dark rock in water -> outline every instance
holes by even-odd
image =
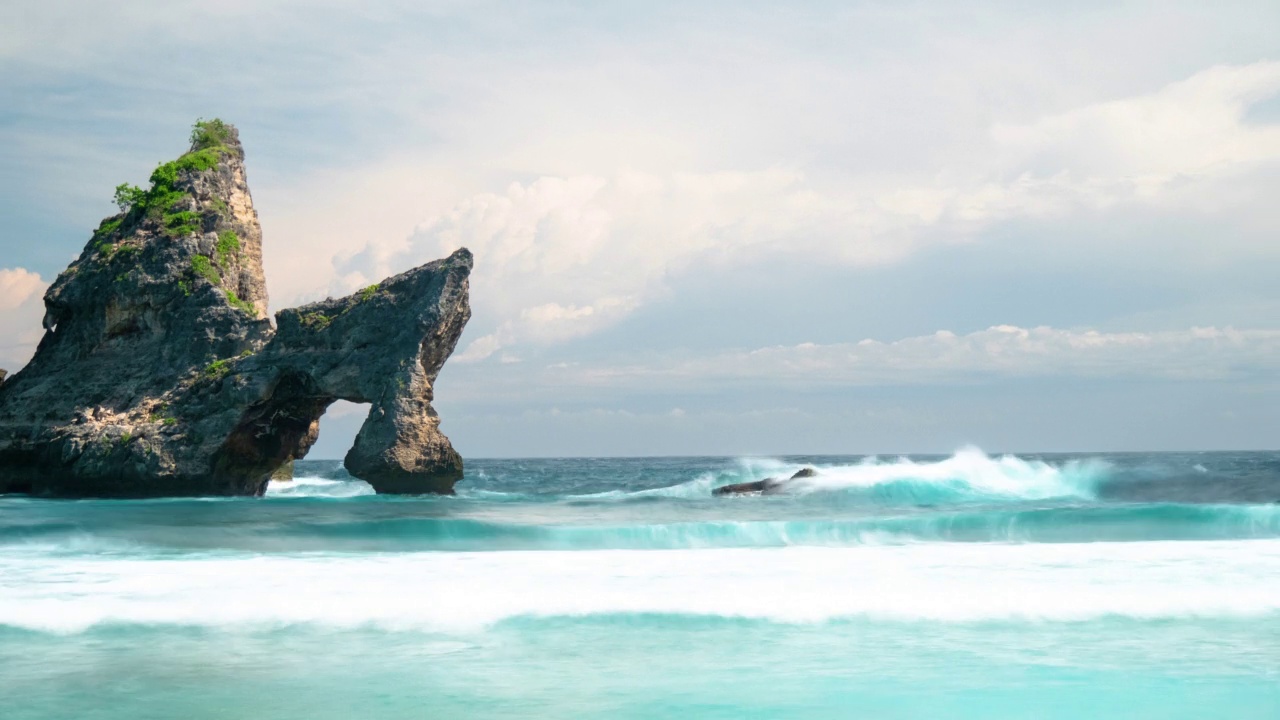
[[[0,385],[0,491],[62,497],[131,497],[262,494],[271,476],[286,462],[304,456],[316,439],[320,415],[338,398],[372,405],[345,463],[349,471],[383,493],[449,492],[462,474],[462,460],[438,428],[439,419],[431,406],[435,379],[469,319],[468,280],[473,258],[466,248],[351,295],[277,313],[275,327],[266,315],[267,295],[261,263],[261,233],[246,181],[241,143],[234,127],[213,121],[196,124],[190,152],[156,169],[149,191],[123,186],[116,193],[123,212],[102,222],[83,252],[46,292],[45,334],[30,364]]]
[[[793,474],[789,479],[767,478],[760,481],[732,484],[715,488],[712,491],[713,496],[719,496],[757,493],[766,494],[772,494],[784,491],[787,481],[796,479],[812,477],[817,474],[813,468],[804,468]]]
[[[278,467],[271,475],[270,480],[277,482],[289,482],[293,480],[294,476],[294,460],[291,459]]]
[[[766,488],[781,482],[775,478],[768,478],[764,480],[733,484],[717,487],[712,490],[713,496],[744,494],[759,492],[763,492]]]

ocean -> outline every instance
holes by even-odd
[[[0,717],[6,720],[190,718],[1069,718],[1280,718],[1280,453],[1152,453],[998,456],[969,447],[951,456],[470,460],[456,497],[379,497],[332,461],[299,461],[295,482],[273,484],[266,498],[123,501],[54,501],[0,497]],[[819,470],[776,496],[711,497],[713,486],[791,474],[804,466]]]

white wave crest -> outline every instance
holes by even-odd
[[[265,495],[269,497],[330,497],[337,498],[352,497],[375,494],[373,488],[366,482],[354,479],[346,480],[336,480],[317,477],[301,476],[289,481],[273,481],[269,483]]]
[[[945,502],[951,500],[1032,500],[1060,497],[1093,498],[1096,484],[1109,470],[1108,464],[1100,460],[1071,461],[1060,465],[1008,455],[993,457],[971,445],[942,460],[917,461],[904,457],[887,460],[872,456],[855,463],[842,465],[807,465],[770,458],[743,458],[738,461],[739,470],[729,475],[708,472],[686,482],[671,486],[640,491],[610,491],[575,497],[599,499],[644,497],[699,498],[708,496],[716,486],[773,478],[786,479],[804,467],[815,467],[818,475],[787,482],[787,494],[803,494],[846,491],[876,492],[887,498],[895,497],[918,502]]]
[[[205,626],[230,629],[299,624],[466,632],[511,618],[653,613],[750,618],[797,624],[855,617],[952,622],[990,621],[1079,621],[1114,615],[1133,618],[1246,617],[1280,613],[1280,540],[1099,543],[1068,545],[935,545],[650,551],[557,551],[211,557],[180,559],[62,558],[15,552],[0,555],[0,625],[71,634],[104,623]]]
[[[807,492],[873,488],[897,483],[911,485],[923,493],[931,489],[960,494],[1021,499],[1041,499],[1055,497],[1092,497],[1096,481],[1108,468],[1102,461],[1075,461],[1059,466],[1036,460],[1026,460],[1010,455],[992,457],[975,447],[965,447],[943,461],[919,462],[904,457],[884,462],[874,456],[854,465],[818,467],[818,475],[796,480],[792,492]]]

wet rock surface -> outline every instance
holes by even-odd
[[[732,484],[718,487],[712,490],[713,496],[718,496],[752,494],[772,494],[783,492],[789,481],[804,478],[813,477],[818,473],[812,468],[803,468],[795,473],[788,479],[768,478],[758,481]]]
[[[149,191],[125,188],[121,214],[104,220],[81,254],[54,282],[45,295],[45,334],[30,364],[0,384],[0,491],[60,497],[134,497],[262,494],[272,474],[292,459],[304,457],[316,438],[320,415],[337,399],[370,404],[370,412],[346,460],[347,469],[382,493],[450,492],[462,473],[462,460],[439,429],[439,419],[431,405],[435,379],[469,319],[468,282],[473,257],[464,249],[339,299],[278,312],[275,324],[268,318],[261,232],[246,181],[243,150],[234,127],[218,123],[202,135],[198,122],[189,153],[156,169]]]

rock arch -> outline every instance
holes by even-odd
[[[277,316],[278,328],[275,338],[260,352],[236,365],[235,374],[250,381],[267,376],[256,400],[247,407],[214,458],[214,472],[226,478],[245,477],[264,483],[287,460],[303,457],[317,438],[319,418],[336,399],[370,404],[370,410],[343,462],[351,474],[370,483],[380,493],[449,493],[462,474],[462,460],[439,430],[439,419],[431,405],[436,377],[454,348],[470,315],[467,293],[472,257],[464,248],[448,258],[399,275],[347,297],[284,311]]]

